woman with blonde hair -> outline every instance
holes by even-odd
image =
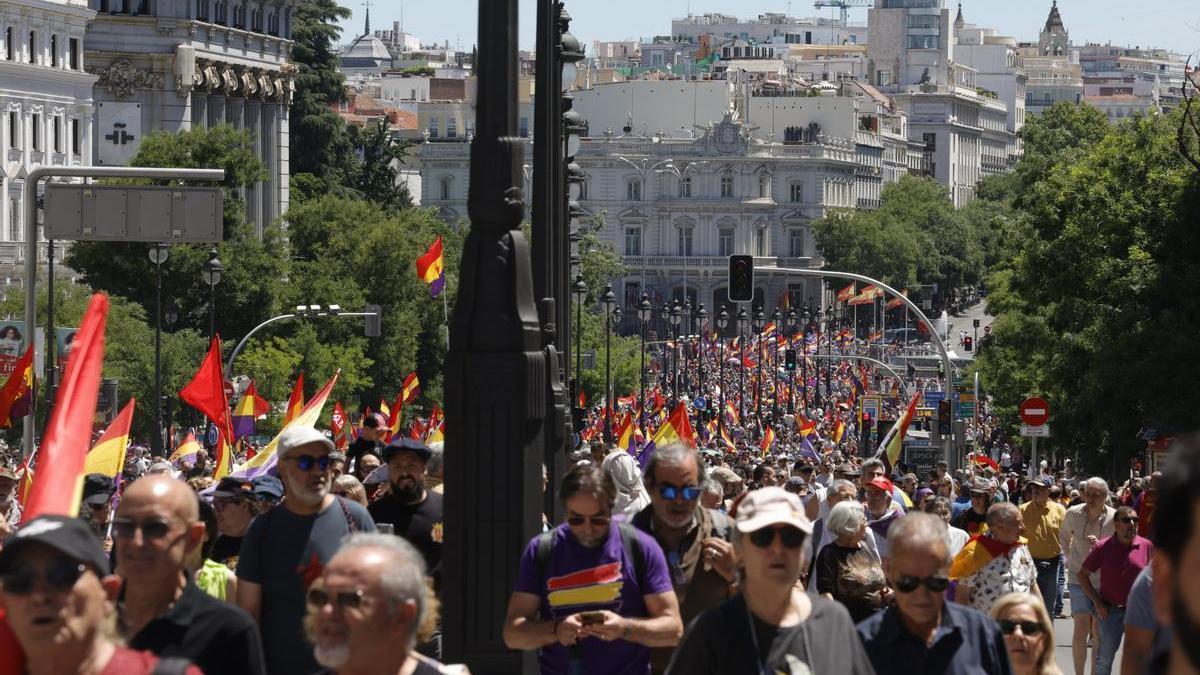
[[[1053,623],[1039,595],[1035,593],[1014,592],[1003,596],[996,600],[989,614],[1000,626],[1013,674],[1018,675],[1062,675],[1054,657]]]

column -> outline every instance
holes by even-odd
[[[244,124],[245,98],[228,98],[226,104],[226,114],[225,119],[226,123],[238,130],[242,130],[245,128]]]
[[[210,94],[208,98],[208,128],[215,127],[225,122],[225,110],[226,100],[224,96],[214,94]]]
[[[264,103],[262,110],[262,152],[261,159],[266,169],[267,177],[262,186],[263,196],[263,222],[272,222],[278,215],[277,174],[277,132],[278,104],[274,102]]]
[[[208,127],[208,93],[198,90],[194,90],[191,94],[191,109],[192,127],[196,129]]]
[[[254,156],[262,157],[262,134],[260,108],[260,102],[256,100],[246,100],[244,121],[245,127],[252,135],[251,146]],[[257,182],[246,188],[246,214],[247,222],[253,224],[260,232],[263,225],[262,193],[262,183]]]
[[[280,215],[286,214],[290,204],[290,110],[287,104],[280,104],[279,108],[278,129],[277,133],[278,143],[278,150],[276,162],[278,181],[278,207]]]

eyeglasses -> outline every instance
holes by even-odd
[[[59,558],[42,569],[30,565],[21,566],[0,577],[0,583],[5,593],[20,596],[31,594],[39,576],[53,592],[62,593],[72,589],[87,568],[85,565],[69,558]]]
[[[1001,631],[1005,635],[1011,635],[1019,628],[1024,636],[1035,636],[1041,634],[1044,629],[1040,623],[1032,621],[1016,621],[1002,619],[998,621]]]
[[[923,585],[930,591],[936,593],[942,593],[949,587],[949,578],[941,575],[933,575],[923,578],[907,575],[902,575],[895,580],[894,587],[897,591],[904,593],[910,593],[916,590],[919,586]]]
[[[1139,522],[1139,518],[1135,517],[1128,517],[1124,518],[1117,518],[1117,521],[1123,524],[1136,524]]]
[[[309,455],[298,455],[296,456],[287,458],[295,461],[297,468],[302,471],[307,472],[311,471],[315,466],[319,472],[327,472],[331,464],[331,461],[328,455],[317,457]]]
[[[591,525],[600,527],[608,525],[611,521],[611,515],[601,515],[597,514],[592,516],[572,515],[568,516],[566,520],[570,525],[578,527],[583,525],[589,521]]]
[[[664,483],[659,486],[659,494],[665,500],[673,500],[680,496],[687,501],[694,501],[701,495],[701,488],[697,486],[685,486],[681,487],[670,484]]]
[[[315,587],[308,590],[306,600],[308,606],[319,611],[332,602],[336,608],[340,610],[361,608],[364,600],[364,592],[361,590],[330,592],[324,589]]]
[[[126,539],[131,539],[135,537],[137,531],[141,530],[144,538],[148,540],[155,540],[164,538],[170,532],[171,524],[166,520],[153,520],[138,522],[125,518],[114,518],[113,522],[113,533],[117,538]]]
[[[784,547],[790,549],[800,548],[804,543],[805,535],[802,531],[794,527],[783,526],[779,527],[764,527],[749,534],[749,539],[756,547],[767,548],[774,542],[777,531]]]

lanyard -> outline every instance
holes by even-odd
[[[743,596],[743,601],[746,608],[747,625],[750,633],[754,654],[758,668],[758,675],[777,675],[777,671],[768,670],[766,662],[761,653],[758,642],[757,633],[752,614],[748,604]],[[807,623],[803,620],[798,627],[801,635],[805,658],[808,658],[811,653],[811,649],[807,627]]]

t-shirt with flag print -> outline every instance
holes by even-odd
[[[542,598],[541,617],[559,619],[577,612],[607,609],[624,617],[643,618],[648,616],[643,596],[674,591],[663,552],[653,538],[641,531],[637,531],[644,558],[644,579],[637,580],[632,552],[624,550],[618,529],[614,523],[603,545],[590,549],[578,543],[564,523],[553,530],[553,547],[545,566],[544,578],[540,578],[537,557],[537,538],[532,540],[521,557],[515,591],[536,595]],[[624,640],[603,642],[595,638],[583,638],[579,642],[584,670],[589,675],[643,675],[650,672],[650,649]],[[556,642],[540,650],[539,657],[542,674],[568,673],[569,649]]]

